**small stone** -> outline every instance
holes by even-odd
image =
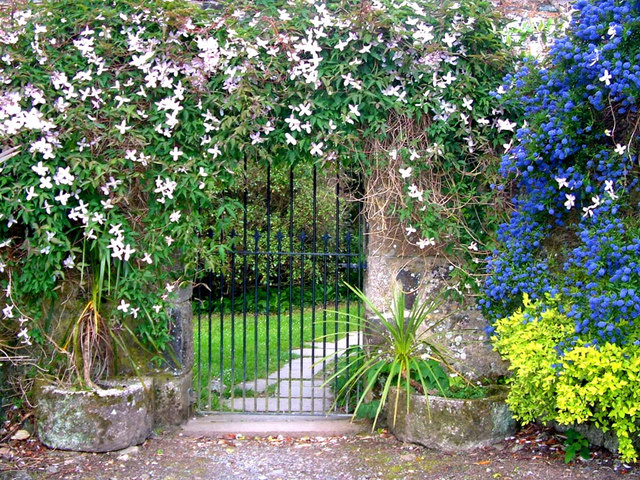
[[[222,391],[222,384],[220,380],[218,379],[212,379],[210,383],[210,390],[213,392],[218,393]]]
[[[24,440],[29,439],[31,435],[27,430],[21,429],[16,432],[11,438],[13,440]]]
[[[58,465],[51,465],[46,468],[46,472],[50,474],[55,474],[59,473],[60,469]]]
[[[406,454],[400,455],[399,459],[404,462],[411,462],[416,460],[417,456],[414,454],[408,453],[410,454]]]
[[[129,460],[130,456],[127,454],[122,454],[124,455],[119,455],[117,458],[118,461],[124,461],[122,462]]]
[[[150,480],[150,478],[151,478],[149,474],[143,474],[141,475],[139,480]]]
[[[119,455],[128,455],[137,454],[141,451],[139,446],[132,446],[118,452]]]
[[[522,444],[516,444],[511,448],[511,452],[514,453],[515,453],[523,449],[524,447],[524,445]]]
[[[557,13],[559,11],[558,10],[554,5],[548,4],[543,4],[538,7],[538,11],[545,12],[553,13]]]

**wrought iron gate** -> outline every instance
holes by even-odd
[[[341,172],[328,174],[314,167],[302,172],[290,168],[277,170],[272,167],[248,166],[245,161],[243,188],[236,193],[242,203],[242,217],[228,235],[231,251],[221,266],[210,272],[196,291],[197,327],[195,338],[195,379],[198,410],[202,412],[216,411],[306,414],[351,413],[358,392],[336,399],[336,394],[349,376],[349,368],[338,375],[355,345],[361,345],[361,330],[351,315],[363,314],[363,306],[345,285],[361,286],[364,266],[363,237],[364,232],[358,183]]]

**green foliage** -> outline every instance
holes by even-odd
[[[443,395],[448,398],[467,399],[486,398],[489,393],[489,388],[485,386],[473,384],[460,376],[454,376],[449,379],[449,387]]]
[[[566,430],[565,449],[565,457],[564,459],[565,463],[569,463],[578,455],[586,460],[590,458],[589,442],[583,435],[573,429]]]
[[[558,302],[549,297],[545,303],[534,303],[525,296],[523,309],[496,322],[496,334],[493,339],[496,348],[509,362],[513,375],[509,381],[510,387],[508,401],[515,416],[525,422],[538,420],[553,421],[567,425],[589,422],[605,431],[612,430],[618,437],[620,454],[625,461],[636,460],[638,455],[632,444],[632,436],[637,435],[640,407],[637,401],[637,386],[640,379],[640,353],[634,344],[619,345],[610,343],[598,346],[581,346],[562,350],[557,347],[574,331],[574,322],[563,313]]]
[[[374,420],[378,411],[380,407],[381,399],[377,399],[369,402],[365,402],[361,403],[355,413],[356,418],[362,418],[372,420]]]
[[[281,368],[293,358],[298,358],[290,351],[302,347],[307,343],[317,341],[324,337],[329,344],[344,335],[346,330],[346,307],[342,304],[337,315],[307,307],[303,310],[294,307],[291,318],[280,309],[280,316],[276,309],[270,311],[270,315],[256,314],[249,308],[248,314],[234,313],[232,317],[226,311],[223,319],[216,315],[212,318],[208,316],[206,308],[194,318],[194,352],[195,356],[194,381],[199,409],[212,410],[220,407],[217,397],[228,398],[233,394],[236,398],[243,395],[238,385],[267,377]],[[210,383],[214,379],[221,382],[222,392],[212,393]]]
[[[253,286],[247,290],[246,305],[242,292],[242,288],[236,288],[234,297],[232,301],[228,292],[222,297],[216,294],[209,304],[207,291],[202,291],[198,294],[199,298],[193,303],[194,311],[207,314],[211,311],[216,316],[221,312],[225,314],[236,313],[242,313],[245,309],[252,314],[256,311],[261,314],[279,312],[287,312],[289,308],[296,309],[302,307],[335,305],[336,300],[341,303],[346,301],[349,292],[346,287],[338,288],[337,295],[334,285],[316,285],[315,299],[313,285],[305,285],[304,287],[283,285],[278,295],[277,285],[271,285],[269,291],[264,287],[260,287],[256,290]]]
[[[1,300],[2,326],[12,344],[30,346],[39,339],[49,354],[53,351],[51,309],[61,303],[60,293],[69,283],[76,286],[74,302],[89,303],[96,269],[102,269],[111,286],[99,292],[104,299],[90,309],[109,308],[115,330],[130,321],[141,342],[162,352],[168,345],[168,319],[165,313],[173,291],[181,282],[193,279],[202,265],[224,269],[230,230],[238,224],[245,179],[256,194],[264,187],[251,175],[242,176],[246,160],[274,168],[277,178],[294,165],[317,165],[325,194],[333,188],[327,180],[337,171],[385,172],[392,184],[384,196],[384,214],[396,216],[411,243],[422,248],[437,245],[466,275],[480,269],[504,207],[502,195],[489,187],[496,173],[497,158],[511,134],[502,126],[508,114],[489,96],[513,60],[498,31],[502,21],[483,0],[408,3],[332,1],[317,5],[306,2],[274,2],[259,8],[252,2],[236,2],[206,13],[185,1],[125,0],[98,3],[88,0],[30,2],[17,9],[5,9],[0,17],[3,62],[0,66],[0,142],[2,146],[0,186],[0,288],[7,293]],[[274,227],[284,229],[286,208],[274,211]],[[324,216],[330,207],[324,203],[318,213]]]
[[[389,308],[389,314],[381,313],[359,289],[348,286],[373,314],[374,318],[367,318],[353,314],[347,315],[347,321],[354,329],[361,328],[369,333],[374,340],[374,344],[369,346],[354,345],[347,348],[336,372],[324,383],[329,384],[337,380],[341,386],[336,395],[337,401],[343,400],[351,393],[361,389],[360,396],[354,410],[354,415],[370,415],[374,404],[370,403],[364,407],[369,395],[375,395],[379,401],[375,405],[372,428],[375,429],[380,413],[388,402],[394,402],[392,421],[395,423],[397,413],[400,389],[405,389],[408,404],[411,392],[418,391],[425,393],[434,390],[444,394],[449,386],[449,378],[445,370],[449,366],[447,353],[433,338],[433,329],[443,320],[433,321],[432,315],[438,306],[437,302],[414,302],[411,310],[405,311],[405,293],[399,289],[395,291],[393,301]],[[396,388],[395,399],[389,397],[392,386]]]

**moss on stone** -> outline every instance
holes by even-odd
[[[448,451],[456,451],[485,446],[499,441],[512,434],[515,429],[515,423],[505,402],[506,391],[487,398],[473,399],[451,399],[433,396],[411,395],[409,410],[407,412],[405,392],[401,390],[398,405],[398,410],[395,424],[389,421],[391,430],[400,440],[422,444],[428,447]],[[388,412],[390,419],[394,413]]]

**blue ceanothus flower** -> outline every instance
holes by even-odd
[[[565,313],[575,320],[575,335],[558,346],[560,353],[577,345],[597,345],[605,342],[638,344],[640,332],[635,323],[640,316],[640,201],[638,153],[640,142],[640,1],[582,0],[575,4],[575,13],[566,36],[555,41],[544,61],[525,60],[515,73],[505,79],[503,100],[522,107],[526,121],[517,132],[515,146],[503,157],[501,171],[515,186],[514,210],[508,223],[502,225],[499,231],[501,247],[490,260],[482,307],[491,321],[509,314],[521,305],[523,293],[542,302],[550,296],[562,298]]]

